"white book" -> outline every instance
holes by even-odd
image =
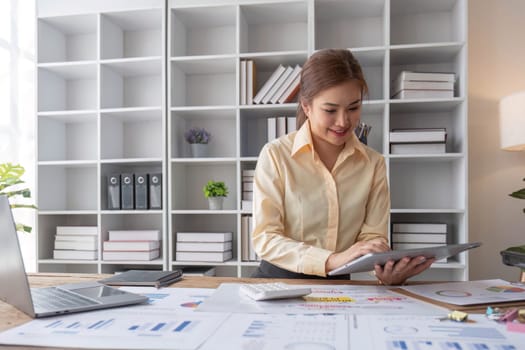
[[[300,74],[302,67],[298,65],[295,66],[295,67],[280,87],[275,93],[270,100],[270,103],[274,104],[278,103],[279,99],[288,88],[296,79]]]
[[[410,129],[393,129],[390,133],[390,143],[429,142],[445,142],[447,134],[445,128],[437,128],[421,129],[414,128]]]
[[[267,120],[267,141],[269,142],[277,138],[277,119],[274,117],[268,117]]]
[[[94,250],[95,251],[89,250],[56,250],[56,248],[53,252],[53,258],[56,259],[82,260],[96,260],[98,256],[98,251]]]
[[[283,72],[285,71],[285,67],[283,65],[279,65],[271,75],[269,79],[268,79],[257,93],[252,101],[256,104],[261,103],[262,98],[264,97],[278,79]]]
[[[401,90],[454,90],[454,82],[430,81],[414,81],[402,80],[396,79],[393,83],[391,87],[391,95],[395,94]]]
[[[242,190],[245,191],[253,191],[253,181],[243,181],[242,184]]]
[[[254,220],[253,216],[249,216],[248,219],[248,234],[249,254],[249,260],[251,261],[255,261],[257,260],[257,256],[254,248],[252,238],[252,234],[254,227]]]
[[[447,233],[447,223],[392,223],[392,231],[402,233]]]
[[[177,242],[226,242],[232,240],[232,232],[177,232]]]
[[[276,134],[277,138],[286,135],[286,125],[287,117],[283,116],[279,116],[281,117],[277,117],[276,126]]]
[[[156,249],[148,251],[102,251],[103,260],[132,260],[147,261],[152,260],[159,257],[160,253],[159,249]]]
[[[96,226],[57,226],[56,229],[56,234],[59,235],[98,235],[98,227]]]
[[[397,77],[398,80],[413,81],[424,81],[447,82],[455,82],[455,73],[426,72],[401,71]]]
[[[393,154],[441,154],[446,153],[446,144],[444,143],[390,143],[390,153]]]
[[[58,250],[62,249],[63,250],[88,250],[92,251],[97,250],[97,242],[95,241],[91,242],[73,241],[62,241],[58,240],[60,241],[55,241],[55,243],[54,248]]]
[[[247,99],[246,103],[249,105],[253,104],[254,93],[255,89],[256,73],[254,62],[253,60],[248,60],[247,63],[247,78],[246,87],[247,85],[246,92],[246,99]]]
[[[290,75],[293,71],[293,68],[289,65],[272,86],[265,96],[261,99],[261,104],[265,104],[269,103],[278,90],[279,90],[286,80]]]
[[[241,260],[244,261],[249,261],[249,241],[248,224],[249,216],[242,216],[241,219]]]
[[[248,176],[246,177],[253,177],[255,174],[255,169],[243,169],[242,172],[242,176],[244,177]]]
[[[243,105],[247,104],[247,63],[245,60],[241,60],[240,65],[240,88],[239,86],[240,94],[240,104]]]
[[[447,238],[446,233],[402,233],[392,232],[392,242],[395,243],[435,243],[446,244]]]
[[[57,241],[72,242],[91,242],[96,243],[98,239],[98,237],[93,235],[55,235],[55,242]]]
[[[402,90],[391,97],[394,99],[407,99],[438,98],[454,98],[454,90]]]
[[[177,252],[222,252],[232,250],[232,240],[227,242],[177,242],[176,247]]]
[[[160,248],[160,242],[162,241],[156,240],[147,240],[125,241],[113,241],[109,240],[103,242],[103,247],[104,251],[143,251],[147,250],[147,251]]]
[[[228,251],[224,252],[176,252],[176,261],[188,261],[219,262],[223,262],[232,259],[232,251]]]
[[[417,249],[431,247],[443,246],[445,244],[439,243],[392,243],[392,250],[396,250]]]
[[[241,210],[247,212],[252,212],[253,210],[253,200],[243,200],[245,199],[241,200]]]
[[[242,194],[242,200],[253,201],[253,191],[243,191]]]
[[[286,127],[287,133],[289,133],[297,130],[296,122],[296,118],[295,116],[293,117],[287,117],[286,122]]]
[[[160,240],[162,239],[160,230],[109,230],[108,232],[110,241],[120,241],[125,240],[123,241],[136,240]]]
[[[288,87],[279,98],[278,101],[279,104],[292,102],[293,99],[299,90],[300,84],[300,80],[301,76],[299,74],[295,79]]]

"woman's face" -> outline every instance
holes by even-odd
[[[360,84],[356,81],[352,80],[327,89],[317,94],[313,99],[310,104],[302,103],[302,107],[310,122],[312,136],[315,142],[323,144],[335,146],[340,149],[350,138],[352,133],[359,122],[361,114],[362,97]]]

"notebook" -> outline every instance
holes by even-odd
[[[0,291],[0,300],[10,304],[33,318],[45,317],[68,313],[87,311],[141,303],[147,301],[147,297],[124,291],[95,282],[68,284],[54,287],[38,288],[29,289],[29,284],[25,270],[15,225],[7,196],[0,196],[0,243]]]

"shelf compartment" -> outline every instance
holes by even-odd
[[[190,144],[186,142],[184,135],[187,130],[194,127],[204,128],[211,133],[211,137],[207,147],[207,153],[206,157],[235,157],[237,147],[236,138],[226,136],[236,134],[236,111],[233,109],[197,109],[197,110],[175,111],[171,112],[171,158],[177,158],[192,157]]]
[[[38,218],[38,256],[39,260],[46,259],[53,260],[53,254],[56,231],[56,226],[98,226],[97,220],[97,216],[93,214],[87,215],[43,215],[39,213]],[[83,260],[80,262],[84,263],[87,261]],[[63,260],[55,260],[59,262]]]
[[[224,200],[224,210],[237,210],[236,177],[237,172],[235,163],[231,164],[225,163],[192,163],[172,163],[171,179],[172,187],[172,210],[208,210],[208,202],[203,193],[202,189],[209,180],[224,181],[229,191],[228,195]],[[213,212],[221,212],[220,210]]]
[[[236,6],[216,6],[214,7],[178,8],[171,10],[170,28],[171,36],[170,46],[171,48],[171,56],[187,56],[210,55],[235,54],[237,50],[235,41],[236,35]]]
[[[38,20],[38,63],[81,61],[92,60],[97,60],[97,15],[91,14],[87,15],[66,16],[42,18]]]
[[[97,210],[97,165],[81,164],[60,164],[58,165],[39,165],[38,170],[38,204],[39,210],[59,211],[64,210]]]
[[[385,45],[385,30],[384,26],[385,8],[385,2],[381,0],[367,1],[355,0],[337,2],[319,1],[315,3],[315,50],[330,48],[349,48]]]
[[[425,209],[464,209],[466,204],[464,187],[468,185],[465,183],[466,161],[462,158],[437,158],[429,159],[425,157],[417,158],[408,158],[390,158],[390,176],[391,204],[392,209],[402,209],[406,208]]]
[[[110,13],[102,14],[101,19],[101,59],[129,58],[136,57],[161,56],[163,51],[162,44],[163,37],[162,30],[163,16],[162,9],[153,9],[149,10],[142,10]]]
[[[92,63],[76,64],[53,65],[39,66],[38,71],[38,112],[59,111],[92,110],[97,108],[97,65]]]
[[[288,51],[293,50],[307,50],[308,46],[308,3],[305,1],[298,1],[284,3],[240,5],[240,23],[239,27],[240,49],[241,53]]]
[[[97,137],[97,116],[94,112],[84,114],[38,116],[38,161],[70,161],[97,160],[98,156]]]
[[[225,57],[185,60],[172,60],[170,65],[171,73],[171,107],[192,106],[230,106],[235,105],[236,87],[237,89],[236,76],[236,59],[233,57]]]
[[[113,230],[158,230],[163,233],[163,213],[149,214],[126,213],[128,214],[117,215],[105,214],[101,216],[101,242],[107,241],[109,239],[109,235],[108,231]],[[161,254],[162,252],[162,243],[161,245]]]
[[[459,41],[465,41],[467,36],[465,21],[461,19],[466,18],[466,1],[458,0],[450,0],[438,1],[426,0],[422,1],[416,0],[397,0],[391,2],[391,26],[390,30],[391,36],[390,41],[392,45],[405,44]]]
[[[360,64],[369,89],[368,95],[368,99],[377,100],[382,100],[385,98],[384,93],[384,81],[385,71],[387,71],[385,57],[387,52],[383,49],[379,49],[377,50],[360,50],[352,51],[355,57],[359,62]]]
[[[101,159],[123,159],[162,158],[164,141],[162,114],[162,109],[144,109],[140,110],[135,110],[112,112],[110,113],[104,111],[101,115]]]
[[[101,108],[124,108],[147,107],[162,107],[162,92],[163,88],[162,77],[162,60],[159,58],[147,58],[149,59],[133,60],[119,62],[103,63],[101,66]]]
[[[384,104],[363,104],[362,109],[361,117],[361,121],[372,127],[367,139],[367,145],[382,154],[386,153],[383,147],[384,143],[383,136],[384,132],[385,108]]]

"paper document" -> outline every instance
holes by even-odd
[[[381,286],[319,285],[304,285],[312,289],[312,294],[299,298],[263,301],[256,301],[239,292],[240,284],[232,283],[222,283],[213,295],[206,299],[198,307],[196,311],[217,312],[252,313],[342,313],[413,314],[438,315],[443,314],[445,309],[401,294],[390,291],[387,287]]]
[[[518,284],[512,284],[506,281],[499,279],[485,280],[462,282],[455,282],[407,286],[401,288],[415,294],[434,300],[450,304],[465,306],[465,305],[488,304],[503,302],[520,301],[525,300],[525,286]]]
[[[159,289],[152,287],[121,287],[120,289],[125,290],[130,292],[147,296],[149,299],[148,304],[144,305],[138,305],[132,310],[138,310],[148,312],[156,312],[161,311],[181,313],[192,313],[201,303],[215,292],[215,289],[199,288],[165,288]]]

